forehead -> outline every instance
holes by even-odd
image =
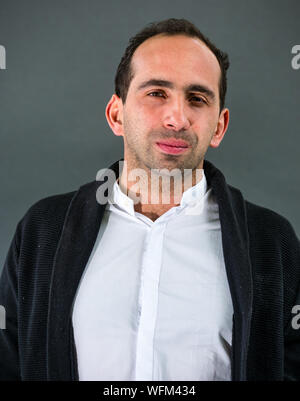
[[[131,63],[133,74],[132,86],[137,86],[142,80],[154,78],[158,76],[162,79],[170,80],[179,85],[183,84],[187,84],[191,81],[198,81],[206,84],[216,91],[218,91],[219,80],[221,75],[221,71],[218,60],[212,51],[201,41],[197,38],[193,38],[180,35],[172,36],[156,35],[142,43],[136,50],[133,55]]]

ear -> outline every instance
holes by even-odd
[[[115,94],[111,96],[111,98],[106,107],[105,111],[105,115],[108,123],[115,135],[119,136],[123,136],[123,104],[121,99]]]
[[[227,130],[229,122],[229,110],[225,107],[220,114],[217,126],[214,134],[212,138],[209,146],[214,148],[218,147],[222,140]]]

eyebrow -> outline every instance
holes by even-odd
[[[151,86],[168,87],[166,88],[174,89],[174,84],[171,82],[166,80],[158,79],[150,79],[148,80],[143,82],[139,85],[137,89],[138,91],[148,87]],[[206,86],[202,84],[198,84],[194,83],[196,84],[191,84],[186,86],[183,88],[185,92],[200,92],[205,94],[213,100],[214,100],[216,96],[214,92]]]

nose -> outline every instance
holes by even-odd
[[[165,128],[176,130],[174,131],[187,130],[190,126],[190,122],[187,113],[185,102],[186,101],[179,96],[169,100],[168,104],[165,105],[166,108],[163,123]]]

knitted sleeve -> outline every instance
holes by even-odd
[[[18,266],[19,251],[18,244],[20,224],[18,225],[7,255],[0,280],[0,298],[1,312],[0,345],[0,380],[21,380],[20,375],[19,350],[18,347]]]
[[[289,319],[285,328],[284,345],[284,380],[300,381],[300,285],[299,281],[300,263],[300,242],[292,228],[290,228],[290,233],[288,243],[284,244],[283,262],[286,267],[291,273],[289,280],[287,291],[291,291],[293,295],[292,298],[294,300],[291,305],[288,306],[289,312]],[[290,282],[294,280],[293,284]]]

